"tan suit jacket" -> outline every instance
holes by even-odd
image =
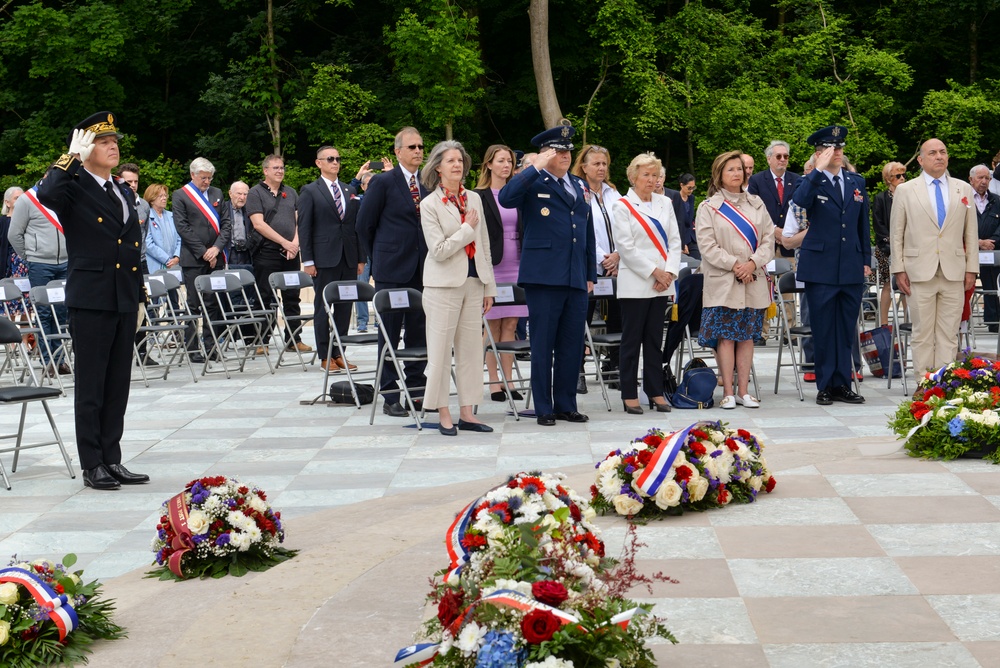
[[[445,196],[443,191],[439,186],[420,202],[421,224],[428,251],[423,273],[423,283],[425,287],[461,287],[469,276],[467,256],[465,250],[466,245],[474,241],[476,245],[475,263],[479,279],[485,286],[485,296],[496,296],[496,289],[485,215],[479,194],[467,189],[467,210],[478,210],[479,222],[475,228],[463,222],[456,206],[442,201]]]
[[[969,184],[946,174],[946,186],[950,195],[944,224],[939,228],[926,183],[922,175],[898,186],[894,192],[890,223],[891,255],[891,274],[906,272],[910,281],[922,282],[932,280],[939,266],[944,277],[950,281],[963,281],[966,272],[975,273],[979,272],[977,211],[975,207],[972,188]]]
[[[696,221],[697,242],[702,256],[701,272],[705,274],[703,298],[703,307],[721,306],[733,309],[753,308],[766,309],[772,301],[767,278],[766,265],[774,256],[774,226],[762,200],[758,196],[741,193],[737,196],[719,191],[699,206]],[[739,233],[714,210],[720,206],[725,199],[752,222],[757,231],[758,243],[756,252],[752,253],[750,247]],[[753,260],[757,268],[755,272],[756,280],[748,284],[739,282],[732,270],[734,263]]]

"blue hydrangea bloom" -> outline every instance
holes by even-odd
[[[949,431],[952,437],[958,437],[961,433],[964,427],[964,421],[959,418],[960,417],[956,417],[948,422]]]
[[[477,655],[476,668],[520,668],[526,662],[527,654],[526,649],[516,650],[514,636],[508,632],[491,630],[485,635],[483,643]]]

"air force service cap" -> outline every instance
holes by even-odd
[[[808,137],[807,143],[815,147],[844,147],[846,143],[846,139],[848,132],[848,127],[837,125],[831,125],[818,130]]]
[[[111,135],[115,135],[120,139],[123,135],[118,131],[115,115],[109,111],[101,111],[90,116],[79,123],[74,127],[74,130],[88,130],[94,132],[95,138]],[[68,146],[71,142],[72,138],[72,131],[65,139]]]
[[[576,130],[565,120],[563,124],[547,130],[537,135],[531,139],[531,144],[539,148],[552,148],[558,151],[571,151],[575,148],[571,140]]]

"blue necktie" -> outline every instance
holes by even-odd
[[[946,213],[943,195],[940,186],[940,182],[937,178],[932,181],[935,188],[935,197],[937,213],[937,222],[940,229],[943,225]]]
[[[575,191],[568,177],[564,176],[561,180],[565,189],[571,200],[575,201]]]
[[[843,204],[843,193],[841,187],[839,174],[833,177],[834,190],[840,203]]]

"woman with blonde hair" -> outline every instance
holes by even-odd
[[[750,409],[759,407],[759,399],[751,396],[747,388],[754,350],[754,338],[760,336],[765,312],[772,301],[765,266],[774,256],[774,226],[761,199],[746,192],[744,186],[746,180],[740,151],[731,151],[719,155],[713,163],[708,198],[698,208],[696,228],[698,245],[702,255],[701,269],[704,274],[703,310],[699,341],[703,346],[714,347],[723,383],[724,395],[720,408],[733,409],[738,403]],[[734,364],[738,380],[738,390],[733,392]]]
[[[888,325],[888,314],[891,301],[890,245],[890,218],[894,192],[897,186],[905,181],[906,167],[901,162],[891,161],[882,168],[882,177],[887,189],[874,196],[872,203],[872,213],[875,241],[875,254],[878,270],[878,281],[880,288],[879,308],[881,325]]]

